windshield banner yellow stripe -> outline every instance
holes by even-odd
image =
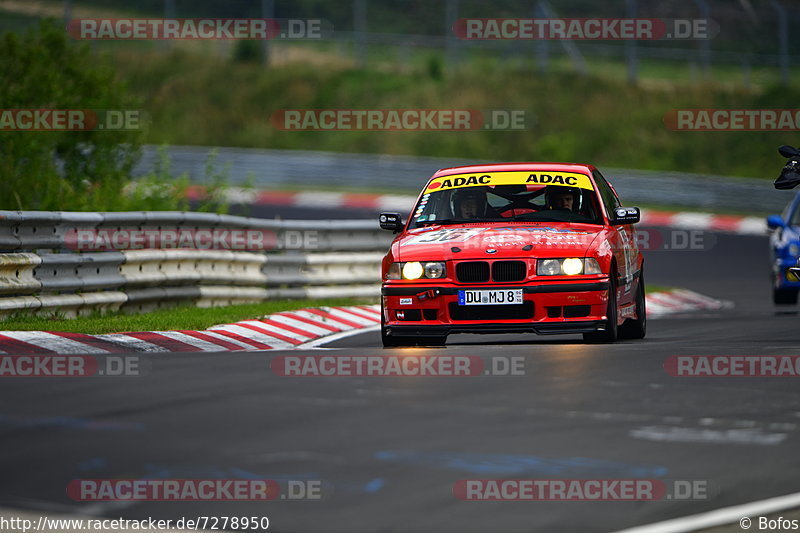
[[[541,172],[499,172],[480,174],[465,174],[453,175],[434,179],[429,182],[424,192],[428,193],[457,188],[480,186],[511,185],[550,185],[572,187],[593,190],[593,186],[589,177],[583,174],[566,172],[543,171]]]

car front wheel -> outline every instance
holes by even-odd
[[[636,319],[628,319],[619,329],[619,338],[630,339],[643,339],[646,335],[647,318],[646,315],[646,302],[643,269],[640,272],[639,281],[636,296]]]
[[[798,289],[785,289],[773,288],[773,300],[774,304],[779,305],[796,305],[798,301]]]
[[[618,336],[618,313],[616,293],[617,293],[617,275],[615,270],[612,270],[609,276],[609,288],[606,326],[604,331],[596,331],[582,334],[584,341],[592,343],[612,343],[616,341]]]

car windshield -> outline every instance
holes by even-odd
[[[533,221],[552,222],[571,222],[595,224],[603,224],[595,191],[585,189],[561,186],[521,185],[498,185],[464,187],[427,193],[422,196],[412,215],[412,229],[435,224],[440,225],[483,222]]]

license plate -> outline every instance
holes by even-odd
[[[458,290],[458,301],[459,305],[486,305],[509,304],[523,304],[523,289],[504,289],[502,290]]]

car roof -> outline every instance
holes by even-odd
[[[468,173],[500,172],[507,171],[533,171],[572,172],[586,174],[591,176],[596,167],[586,164],[567,163],[527,162],[517,162],[515,163],[501,163],[461,166],[444,168],[439,170],[433,175],[431,179],[455,174]]]

